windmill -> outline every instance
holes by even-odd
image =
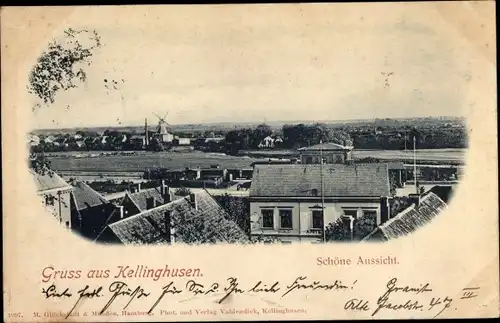
[[[169,131],[169,126],[170,126],[165,120],[168,114],[168,112],[162,117],[161,117],[155,113],[153,113],[159,120],[157,128],[157,131],[156,135],[160,141],[161,142],[170,142],[173,140],[173,136]]]

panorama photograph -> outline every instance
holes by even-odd
[[[232,15],[222,15],[223,7],[206,7],[214,14],[194,15],[197,6],[161,6],[146,25],[140,19],[119,23],[107,19],[109,7],[89,8],[86,24],[69,27],[47,36],[46,44],[32,63],[25,95],[30,96],[33,129],[26,135],[30,171],[41,202],[47,211],[45,221],[58,221],[61,229],[97,244],[135,245],[216,244],[262,244],[387,242],[410,234],[429,224],[447,208],[464,174],[467,145],[467,131],[462,91],[471,77],[465,49],[458,54],[455,41],[444,25],[432,18],[412,17],[411,4],[392,5],[386,16],[370,15],[370,5],[344,13],[342,4],[316,7],[312,4],[279,10],[279,6],[233,6]],[[136,9],[126,7],[121,9],[132,18]],[[309,15],[300,14],[305,6]]]

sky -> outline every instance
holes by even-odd
[[[58,94],[55,103],[35,112],[36,128],[57,128],[95,126],[141,125],[146,117],[151,124],[157,122],[155,114],[163,115],[168,112],[167,121],[171,124],[194,124],[214,122],[256,122],[298,120],[333,120],[435,116],[463,116],[466,108],[464,97],[468,82],[475,76],[473,66],[478,52],[439,8],[425,3],[380,3],[369,5],[365,4],[253,5],[142,7],[84,7],[75,11],[46,38],[61,36],[66,27],[95,29],[100,35],[103,46],[94,52],[91,65],[86,68],[88,79],[78,87]],[[106,91],[104,79],[124,80],[117,90]]]

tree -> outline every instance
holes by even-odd
[[[356,240],[360,241],[374,230],[376,229],[377,225],[377,217],[376,213],[370,213],[366,214],[363,214],[361,217],[354,220],[353,229],[353,236],[354,240]]]
[[[65,31],[65,36],[50,43],[47,50],[42,53],[33,67],[29,75],[28,92],[37,96],[44,104],[55,103],[56,95],[60,90],[66,90],[77,87],[76,82],[84,82],[87,77],[83,67],[84,64],[90,65],[94,49],[101,47],[100,38],[96,31],[80,30],[75,30],[71,28]],[[39,107],[43,104],[38,103],[35,107]]]
[[[398,187],[398,183],[396,178],[396,174],[394,172],[390,172],[389,183],[390,181],[390,196],[392,197],[396,196],[397,189]]]
[[[240,197],[230,196],[227,193],[217,198],[218,202],[224,209],[228,215],[228,219],[234,222],[248,235],[250,235],[250,205],[248,199]]]
[[[330,142],[342,145],[352,145],[353,143],[352,139],[348,133],[342,130],[336,129],[320,123],[309,125],[302,124],[292,125],[284,125],[282,130],[283,134],[284,146],[291,148],[296,148],[318,144],[322,141],[325,142]]]
[[[180,187],[175,190],[174,194],[178,196],[187,196],[191,194],[191,190],[188,190],[190,189],[184,187]]]
[[[391,199],[390,200],[390,211],[391,217],[395,216],[410,206],[411,206],[412,203],[408,196],[396,196]]]
[[[273,133],[271,127],[265,124],[259,124],[253,131],[251,135],[251,148],[256,149],[263,139],[269,136]]]
[[[328,224],[325,229],[325,237],[327,242],[334,241],[343,241],[350,240],[350,236],[346,233],[348,233],[345,227],[345,225],[341,218],[338,218],[335,222]]]
[[[30,154],[30,165],[29,163],[30,168],[38,174],[43,176],[46,175],[52,176],[54,172],[51,168],[51,164],[50,162],[43,153],[35,154],[37,153],[34,153]]]

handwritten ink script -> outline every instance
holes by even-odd
[[[217,308],[216,304],[222,304],[230,298],[245,294],[265,296],[268,300],[285,305],[288,297],[293,294],[311,295],[313,293],[325,293],[323,299],[328,299],[328,293],[335,293],[345,296],[345,301],[339,302],[337,296],[331,306],[350,312],[365,312],[370,318],[387,317],[396,312],[400,313],[427,312],[429,317],[437,317],[448,309],[460,307],[460,302],[469,302],[479,295],[480,287],[464,288],[459,299],[435,290],[429,282],[410,286],[395,278],[388,280],[376,298],[352,297],[357,293],[366,294],[366,290],[361,289],[357,280],[353,282],[346,282],[341,280],[321,281],[305,276],[299,276],[287,282],[261,280],[249,283],[241,281],[236,277],[229,277],[223,281],[207,283],[203,281],[188,278],[181,282],[172,280],[154,290],[149,287],[150,291],[139,285],[129,285],[126,281],[116,280],[106,286],[92,286],[86,285],[73,291],[68,287],[58,287],[54,282],[42,288],[41,293],[45,299],[68,300],[72,307],[54,316],[68,317],[88,314],[82,310],[85,303],[92,303],[88,309],[94,315],[183,315],[221,314],[236,314],[237,310],[229,310],[225,307]],[[215,297],[214,309],[200,310],[196,309],[187,311],[165,310],[165,306],[171,306],[180,300],[175,295],[185,295],[183,302],[198,298]],[[277,313],[277,310],[270,311],[265,308],[244,309],[246,314],[262,314]],[[307,312],[303,308],[296,312]]]
[[[398,278],[392,278],[387,282],[383,294],[374,302],[360,298],[353,298],[348,300],[344,306],[344,310],[369,312],[371,317],[375,317],[381,313],[394,312],[429,312],[438,311],[433,317],[436,318],[453,305],[459,306],[458,300],[454,299],[448,295],[441,295],[433,290],[430,283],[426,282],[415,286],[410,286],[399,283]],[[462,290],[463,294],[461,300],[477,297],[480,287],[466,288]]]

